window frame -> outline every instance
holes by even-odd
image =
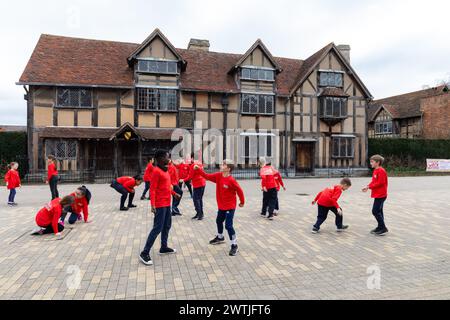
[[[355,157],[355,137],[353,136],[332,136],[331,139],[331,153],[332,159],[354,159]],[[346,149],[345,155],[341,155],[342,147],[342,141],[345,141],[345,151]],[[338,141],[338,152],[336,155],[336,152],[335,147],[336,149],[335,141]],[[348,154],[349,147],[351,147],[351,154]],[[349,141],[351,142],[349,146]]]
[[[161,88],[149,87],[151,88],[143,87],[136,87],[136,110],[140,112],[154,112],[175,113],[179,111],[179,90],[174,88]],[[164,98],[167,102],[167,107],[163,109],[161,106],[161,100]],[[175,99],[171,102],[176,104],[173,109],[169,108],[169,103],[170,99]],[[145,97],[147,108],[141,108],[141,103],[144,98]],[[150,98],[156,104],[156,108],[150,108]],[[144,97],[141,97],[141,92],[145,90],[146,93]],[[161,92],[164,92],[165,97],[161,97]],[[173,93],[173,96],[166,95],[170,92]],[[154,97],[150,97],[151,94]]]
[[[178,61],[174,60],[170,60],[148,59],[142,59],[142,58],[137,60],[136,67],[136,72],[140,73],[151,74],[158,74],[175,75],[179,75]],[[169,65],[172,64],[176,65],[176,72],[170,72],[169,69],[170,69]],[[160,64],[164,64],[162,63],[166,64],[166,71],[161,71],[160,68]],[[143,70],[142,68],[141,70],[141,62],[146,62],[147,64],[147,68]],[[150,66],[151,66],[152,63],[155,64],[156,69],[155,70],[151,70]]]
[[[241,93],[240,110],[241,114],[250,115],[264,115],[271,116],[275,115],[275,95],[255,93],[245,93]],[[253,107],[251,102],[255,101],[256,98],[256,111],[252,112],[251,108]],[[264,108],[265,112],[260,112],[261,108],[261,102],[264,97]],[[248,111],[244,111],[244,105],[248,99]],[[271,101],[271,112],[267,112],[269,103],[269,97]]]
[[[80,87],[57,87],[56,90],[56,102],[55,106],[56,108],[65,109],[93,109],[94,107],[94,99],[93,90],[92,88]],[[90,104],[89,106],[85,105],[81,105],[82,101],[81,92],[83,91],[87,91],[90,95]],[[71,105],[70,103],[70,99],[71,91],[75,91],[76,89],[78,92],[78,105]],[[61,103],[61,99],[60,97],[62,93],[60,92],[67,89],[68,93],[69,105],[62,105]]]
[[[274,69],[255,67],[251,67],[247,66],[245,67],[241,67],[240,74],[240,79],[243,80],[256,81],[275,82],[275,71]],[[244,76],[244,71],[248,71],[249,72],[249,76]],[[264,78],[260,77],[260,72],[264,72]],[[252,72],[255,72],[257,76],[256,77],[252,77]],[[271,76],[269,79],[267,75],[270,71]]]
[[[323,96],[319,98],[319,117],[322,119],[344,119],[348,118],[348,98],[340,97],[327,96]],[[336,100],[340,102],[339,107],[340,113],[339,111],[339,116],[335,116],[335,110],[336,106],[335,104]],[[331,106],[331,113],[328,113],[329,101],[331,100],[332,101]]]
[[[392,120],[387,120],[385,121],[379,121],[375,122],[374,127],[375,136],[376,135],[390,135],[394,133],[393,130],[394,124]],[[380,131],[376,129],[380,127],[380,125],[384,129]],[[388,130],[386,132],[385,127],[385,125]],[[390,131],[389,129],[390,126]]]
[[[318,83],[319,87],[327,87],[344,88],[344,72],[340,71],[328,70],[319,70]],[[338,74],[340,77],[340,85],[337,85],[336,82],[330,83],[329,78],[328,79],[327,83],[325,84],[322,83],[322,74],[328,74],[328,77],[331,73],[332,74],[336,77]],[[334,81],[336,80],[335,78]]]

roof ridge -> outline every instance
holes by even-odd
[[[428,91],[435,90],[436,90],[440,88],[444,89],[445,85],[438,85],[440,86],[435,86],[425,89],[418,90],[400,94],[378,99],[373,101],[373,103],[381,102],[389,99],[401,97],[413,94],[422,93],[422,92],[424,93]],[[436,93],[438,93],[437,91]]]
[[[77,40],[86,41],[103,42],[107,42],[120,44],[139,45],[139,43],[128,42],[111,40],[96,39],[79,37],[70,36],[66,36],[51,34],[41,34],[40,38],[44,37],[61,38]]]

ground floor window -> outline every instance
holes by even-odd
[[[332,157],[335,158],[353,158],[354,156],[354,145],[355,141],[354,137],[340,136],[336,136],[332,137]]]
[[[46,140],[46,155],[54,155],[57,160],[76,160],[78,152],[78,140]]]

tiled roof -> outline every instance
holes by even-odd
[[[339,88],[338,88],[326,87],[328,88],[323,88],[320,93],[319,96],[323,96],[340,97],[349,97],[349,95],[344,92],[343,89]]]
[[[422,113],[421,114],[420,108],[422,99],[444,94],[444,90],[445,86],[444,85],[432,88],[409,93],[377,100],[375,100],[368,106],[368,116],[369,122],[373,121],[380,108],[383,107],[391,114],[394,119],[400,119],[416,117],[420,117]]]
[[[34,84],[92,86],[133,87],[133,71],[127,63],[127,59],[141,44],[137,44],[74,38],[42,34],[18,84]],[[180,78],[180,88],[186,90],[214,91],[231,93],[239,91],[233,75],[229,73],[243,55],[195,50],[176,49],[187,65]],[[277,94],[287,96],[300,79],[304,78],[334,44],[330,44],[325,47],[304,61],[296,59],[275,57],[273,58],[283,71],[276,76]]]

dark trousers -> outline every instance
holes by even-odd
[[[8,202],[10,203],[14,203],[15,199],[16,191],[15,189],[10,189],[9,197],[8,198]]]
[[[204,217],[203,216],[203,197],[205,189],[205,187],[201,187],[199,188],[194,188],[193,191],[193,199],[194,205],[197,215]]]
[[[372,210],[372,214],[373,214],[378,223],[378,225],[377,229],[385,229],[386,227],[384,219],[384,211],[383,213],[384,202],[385,202],[387,198],[375,198],[374,201]]]
[[[72,213],[71,214],[69,217],[69,221],[68,219],[69,224],[75,224],[78,219],[78,217],[81,215],[73,211],[73,208],[70,206],[67,207],[63,208],[62,214],[60,220],[60,221],[64,222],[66,217],[68,213]]]
[[[57,188],[58,180],[58,176],[52,176],[52,177],[49,182],[49,185],[51,193],[52,200],[59,197],[59,193]]]
[[[191,197],[193,196],[192,186],[190,181],[186,181],[188,182],[184,182],[184,183],[188,189]],[[183,185],[182,181],[180,184],[179,182],[179,186],[181,189]]]
[[[45,229],[43,230],[42,234],[50,234],[54,233],[54,231],[52,226],[51,224],[47,226],[40,226]],[[64,226],[58,223],[58,232],[62,232],[64,230]]]
[[[231,210],[227,210],[227,211],[222,210],[218,210],[216,221],[217,226],[218,234],[223,234],[224,226],[224,221],[225,223],[225,229],[227,230],[230,240],[234,240],[236,234],[233,225],[233,221],[235,210],[235,209]]]
[[[156,208],[156,214],[155,212],[153,227],[149,234],[144,248],[143,253],[149,254],[150,251],[157,237],[161,232],[161,248],[167,248],[168,244],[168,240],[169,232],[171,228],[172,220],[171,207],[165,207],[161,208]]]
[[[125,206],[125,202],[128,196],[128,206],[131,206],[133,201],[134,196],[134,192],[127,192],[129,191],[115,180],[113,180],[112,184],[111,182],[111,187],[121,194],[120,204],[120,208],[124,208]]]
[[[180,197],[180,199],[175,199],[177,198],[173,197],[172,202],[172,214],[180,214],[180,211],[178,207],[180,203],[182,195],[183,195],[183,191],[182,190],[178,185],[174,185],[173,187],[173,191],[177,193]]]
[[[144,192],[143,190],[142,197],[146,197],[147,192],[150,190],[150,183],[149,181],[145,181]]]
[[[275,208],[274,209],[278,211],[279,211],[279,202],[278,195],[277,193],[277,198],[275,204]]]
[[[336,207],[326,207],[319,205],[318,206],[318,212],[317,221],[315,225],[313,226],[317,229],[320,229],[320,227],[327,218],[329,210],[330,211],[331,211],[335,214],[336,218],[335,219],[335,223],[338,229],[341,229],[343,226],[343,216],[339,215]]]
[[[266,215],[267,211],[269,212],[269,216],[273,216],[273,213],[276,207],[277,199],[277,191],[276,187],[271,189],[267,190],[267,192],[263,192],[263,202],[261,214],[262,214]]]

